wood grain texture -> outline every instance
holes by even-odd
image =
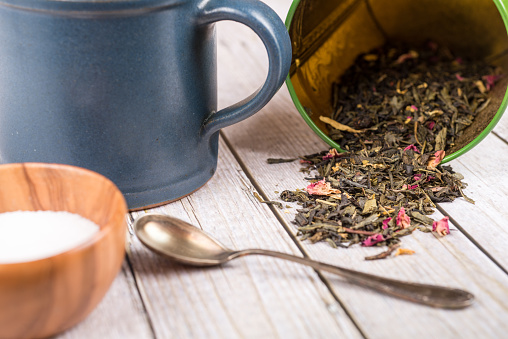
[[[44,259],[22,263],[0,265],[0,338],[18,338],[45,337],[62,331],[76,324],[87,316],[104,296],[117,274],[122,264],[124,257],[126,203],[121,193],[112,182],[97,173],[71,166],[44,164],[10,164],[0,166],[0,212],[23,210],[42,210],[65,211],[78,214],[93,221],[100,227],[100,231],[88,242],[72,250]]]
[[[334,291],[367,336],[379,338],[415,336],[449,338],[460,337],[501,337],[508,329],[505,320],[508,316],[508,279],[505,273],[459,231],[455,230],[451,235],[444,238],[437,238],[430,234],[416,233],[403,239],[403,245],[416,251],[414,256],[371,262],[362,261],[364,256],[377,253],[379,249],[357,247],[348,250],[332,249],[326,244],[302,244],[312,258],[390,277],[464,288],[476,294],[478,299],[474,307],[459,311],[447,311],[431,309],[389,298],[342,283],[333,277],[329,278]],[[302,188],[306,185],[297,163],[270,165],[265,164],[268,157],[289,158],[326,149],[326,145],[306,126],[293,105],[286,90],[282,89],[263,111],[239,124],[226,128],[223,132],[245,168],[269,199],[277,200],[276,190]],[[499,242],[506,243],[504,232],[500,225],[505,221],[506,191],[495,194],[496,179],[502,180],[501,188],[506,184],[500,162],[497,166],[494,152],[485,158],[485,153],[490,149],[498,151],[497,155],[506,153],[501,142],[492,135],[464,157],[483,157],[484,161],[466,160],[470,173],[485,171],[493,178],[487,179],[491,188],[478,181],[456,162],[451,164],[466,175],[465,181],[482,188],[482,195],[466,190],[474,200],[487,200],[478,207],[460,202],[441,205],[455,220],[461,217],[460,226],[468,232],[476,227],[475,238],[492,255],[500,261],[507,257],[505,247]],[[222,96],[220,103],[225,105],[236,100],[246,92],[252,91],[252,86],[262,78],[258,72],[243,72],[241,83],[228,72],[241,68],[250,70],[264,67],[262,47],[249,40],[248,44],[243,44],[243,51],[237,50],[227,61],[227,68],[222,68],[223,75],[221,85],[228,97]],[[486,226],[479,223],[486,215],[495,212],[496,225],[490,233],[485,231]],[[222,33],[228,36],[228,46],[236,45],[234,39],[243,40],[242,36],[236,36],[233,24],[224,24],[231,26]],[[289,226],[294,214],[290,208],[275,211]],[[390,321],[396,321],[407,326],[386,326]],[[489,208],[489,194],[496,202]],[[435,219],[440,218],[440,214],[436,212]],[[267,1],[269,5],[279,1]],[[451,206],[457,207],[451,214]],[[502,240],[492,241],[499,236]]]
[[[295,338],[362,337],[357,329],[312,269],[276,259],[256,256],[238,259],[221,267],[203,269],[187,267],[172,263],[163,257],[154,254],[144,248],[136,238],[132,236],[129,252],[148,312],[153,322],[157,337],[164,338]],[[222,243],[231,248],[263,248],[298,254],[298,249],[265,204],[261,205],[253,195],[253,189],[225,145],[221,141],[218,170],[214,177],[199,191],[181,201],[150,211],[168,214],[196,225],[218,238]]]
[[[125,260],[122,269],[113,282],[110,289],[94,311],[83,321],[74,327],[55,337],[55,339],[105,338],[139,339],[146,338],[153,338],[154,335],[150,327],[150,323],[137,290],[135,282],[128,264]]]

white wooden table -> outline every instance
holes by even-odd
[[[221,267],[204,269],[180,266],[150,252],[130,233],[126,248],[127,254],[122,270],[98,308],[81,324],[62,334],[58,338],[392,338],[508,338],[508,175],[508,115],[504,117],[493,133],[474,149],[451,164],[455,170],[463,174],[468,185],[466,194],[477,202],[474,206],[461,199],[440,206],[434,218],[441,218],[443,213],[451,217],[453,233],[443,238],[417,231],[401,240],[405,247],[417,252],[413,255],[366,262],[363,257],[380,252],[379,248],[332,249],[327,243],[311,244],[297,240],[295,226],[291,224],[296,208],[271,208],[255,199],[255,192],[267,200],[278,200],[277,190],[305,188],[307,183],[299,171],[300,163],[267,165],[266,158],[289,158],[325,150],[327,146],[310,130],[292,104],[285,85],[274,99],[260,112],[243,122],[222,130],[217,174],[202,188],[187,198],[150,211],[172,215],[197,225],[231,248],[238,249],[253,247],[277,250],[392,278],[463,288],[475,294],[477,299],[473,306],[463,310],[439,310],[388,297],[347,283],[334,276],[280,260],[256,256],[239,259]],[[221,108],[248,96],[263,82],[266,75],[267,58],[262,44],[255,34],[237,23],[218,24],[219,96]],[[291,0],[266,0],[285,19]],[[129,224],[144,211],[128,215]]]

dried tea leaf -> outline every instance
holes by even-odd
[[[376,211],[377,211],[377,203],[375,198],[372,198],[366,201],[363,209],[362,214],[370,214]]]
[[[447,129],[446,127],[442,129],[441,130],[436,136],[435,143],[435,150],[444,150],[446,146],[446,137]]]
[[[431,218],[424,215],[423,215],[417,211],[413,211],[412,210],[411,215],[415,220],[420,222],[423,224],[431,226],[433,224],[434,220]]]
[[[350,127],[342,124],[330,118],[324,116],[320,116],[319,120],[320,119],[323,122],[330,125],[334,128],[338,130],[345,131],[353,133],[361,133],[365,132],[361,130],[357,130]]]

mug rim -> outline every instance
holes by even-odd
[[[0,6],[16,10],[35,12],[42,14],[65,17],[80,18],[113,17],[126,17],[143,15],[149,13],[162,11],[168,8],[180,6],[185,4],[186,0],[119,0],[113,1],[109,0],[98,1],[84,0],[0,0]]]
[[[482,132],[466,145],[458,150],[445,156],[441,163],[446,163],[457,158],[471,150],[481,142],[484,138],[488,136],[500,120],[508,105],[508,86],[507,88],[502,101],[496,113],[487,126],[482,131]],[[348,152],[341,148],[340,145],[333,140],[315,124],[300,101],[298,97],[291,81],[290,74],[288,74],[286,80],[286,85],[292,100],[295,106],[306,123],[320,138],[330,146],[336,149],[340,152]],[[508,0],[492,0],[495,4],[506,28],[506,33],[508,38]],[[293,0],[287,15],[285,22],[286,27],[289,32],[292,21],[297,8],[301,0]]]

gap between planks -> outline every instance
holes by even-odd
[[[270,200],[262,188],[258,183],[244,162],[223,132],[221,130],[220,136],[223,140],[245,174],[254,188],[264,201]],[[351,320],[363,338],[367,338],[365,333],[351,312],[332,287],[332,285],[328,279],[318,270],[314,269],[319,278],[323,283],[334,298]],[[300,251],[304,257],[310,259],[310,257],[308,253],[290,229],[290,227],[287,223],[280,215],[273,204],[267,204],[270,210]]]
[[[135,218],[133,216],[131,211],[126,215],[130,222],[127,222],[127,230],[130,235],[126,240],[125,253],[126,251],[125,259],[134,283],[137,292],[140,299],[147,322],[152,335],[152,338],[156,339],[157,337],[154,325],[149,312],[148,308],[152,308],[149,304],[149,299],[141,283],[140,284],[139,274],[135,270],[132,264],[131,258],[130,258],[132,254],[130,248],[129,244],[130,240],[130,236],[135,236],[132,226]]]
[[[508,271],[504,267],[504,266],[495,259],[493,255],[492,255],[464,228],[460,224],[457,220],[450,215],[440,204],[436,204],[437,210],[445,216],[448,216],[453,225],[475,246],[486,256],[497,266],[506,274],[508,275]]]
[[[508,140],[506,139],[495,131],[493,131],[492,134],[499,138],[502,141],[506,144],[508,145]]]

